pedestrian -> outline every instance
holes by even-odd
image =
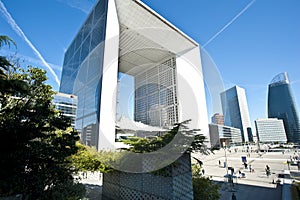
[[[199,162],[200,167],[202,167],[203,163],[204,162],[200,161]]]
[[[250,174],[252,171],[252,167],[250,163],[249,168]]]
[[[246,170],[247,169],[247,165],[248,166],[246,162],[244,162],[244,166]]]
[[[99,176],[99,181],[101,181],[102,177],[102,173],[100,171]]]
[[[221,161],[219,159],[219,167],[221,165]]]
[[[202,174],[204,175],[205,174],[205,170],[203,168],[202,170]]]
[[[237,199],[234,192],[233,194],[232,192],[232,200],[237,200]]]
[[[270,172],[270,168],[267,164],[266,166],[266,170],[265,168],[266,174],[269,178]]]

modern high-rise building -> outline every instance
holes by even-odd
[[[76,128],[81,130],[81,138],[83,143],[91,146],[95,146],[99,149],[114,149],[116,118],[116,103],[123,100],[117,99],[118,87],[118,73],[122,73],[134,78],[134,120],[153,126],[170,127],[175,123],[191,119],[189,129],[200,129],[202,134],[209,138],[205,94],[199,45],[193,40],[142,2],[138,0],[99,0],[94,7],[67,50],[65,54],[60,88],[60,92],[78,95],[78,107],[76,123]]]
[[[257,132],[258,141],[264,143],[270,143],[274,142],[285,143],[287,142],[287,139],[284,127],[283,120],[274,118],[269,118],[267,119],[259,119],[255,120],[256,134]]]
[[[222,108],[224,116],[224,124],[227,126],[238,128],[241,130],[241,135],[243,143],[244,142],[251,141],[251,137],[252,133],[251,128],[251,124],[249,114],[247,101],[245,91],[244,89],[238,86],[235,86],[221,93],[221,98]],[[249,141],[249,137],[250,135],[250,139]]]
[[[241,130],[237,128],[215,124],[209,124],[209,129],[211,146],[214,147],[224,147],[224,142],[226,146],[229,146],[233,144],[241,144],[242,142],[241,134]]]
[[[211,123],[220,125],[224,125],[224,115],[217,113],[215,113],[211,118]]]
[[[58,111],[59,110],[62,114],[62,115],[70,119],[71,126],[74,128],[75,128],[76,117],[77,107],[77,96],[70,94],[66,94],[58,92],[54,95],[53,101],[52,101]]]
[[[299,118],[295,102],[289,80],[287,72],[284,72],[274,77],[269,85],[268,92],[268,118],[277,118],[283,120],[284,126],[286,133],[288,142],[300,143],[300,127]]]

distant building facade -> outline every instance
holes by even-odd
[[[211,147],[223,147],[224,143],[225,143],[226,146],[229,146],[233,144],[241,144],[242,142],[241,134],[241,130],[237,128],[215,124],[209,124],[209,131],[210,137]]]
[[[283,120],[275,118],[269,118],[267,119],[259,119],[255,120],[256,134],[257,132],[258,141],[264,143],[271,143],[273,142],[286,143],[287,141],[286,133],[285,132]]]
[[[211,118],[211,123],[220,125],[224,125],[224,115],[217,113],[215,113]]]
[[[277,118],[283,120],[284,126],[286,133],[288,142],[300,143],[300,127],[299,118],[295,102],[287,72],[278,75],[274,77],[269,85],[268,90],[268,118]]]
[[[176,123],[178,123],[178,109],[177,94],[176,73],[176,59],[173,57],[160,64],[156,66],[139,73],[135,76],[135,104],[134,117],[135,121],[139,121],[145,124],[152,125],[150,126],[170,127]]]
[[[251,128],[251,124],[249,114],[247,101],[245,91],[244,89],[238,86],[235,86],[221,93],[221,98],[222,108],[224,116],[224,124],[231,127],[238,128],[242,131],[241,132],[242,141],[245,142],[251,141],[252,136],[251,138],[252,133]],[[249,141],[249,137],[250,135],[250,139]]]
[[[71,125],[74,129],[75,127],[76,118],[77,106],[77,96],[71,94],[67,94],[58,92],[58,93],[55,94],[54,97],[53,101],[52,101],[58,111],[59,110],[62,114],[62,115],[70,119]]]

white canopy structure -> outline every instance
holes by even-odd
[[[143,123],[134,121],[124,116],[122,116],[117,120],[116,124],[116,128],[119,130],[137,131],[154,132],[164,132],[168,130],[159,127],[151,126],[144,124]]]

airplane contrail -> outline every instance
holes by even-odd
[[[79,0],[55,0],[61,3],[63,3],[71,7],[79,10],[85,13],[85,14],[89,14],[90,11],[94,4],[94,2],[95,0],[86,1],[86,0],[85,1]]]
[[[251,5],[257,0],[252,0],[251,2],[246,5],[244,9],[243,9],[234,17],[219,31],[214,35],[203,45],[202,46],[203,48],[213,41],[217,36],[218,36],[227,28],[238,19],[240,15],[241,15],[251,7]]]
[[[60,83],[58,77],[54,71],[51,67],[45,60],[40,53],[30,41],[26,36],[24,33],[9,13],[4,5],[1,0],[0,1],[0,10],[3,15],[6,19],[9,24],[16,33],[27,43],[37,56],[42,62],[43,64],[50,72],[54,77],[55,79],[55,81],[58,85],[59,87]]]
[[[18,53],[8,50],[1,49],[0,51],[0,55],[14,55],[18,58],[19,58],[23,61],[25,61],[31,63],[35,66],[44,65],[41,61],[42,60],[38,59],[22,54]],[[58,65],[51,63],[48,62],[48,63],[51,67],[53,70],[57,70],[61,72],[62,71],[62,67]]]

